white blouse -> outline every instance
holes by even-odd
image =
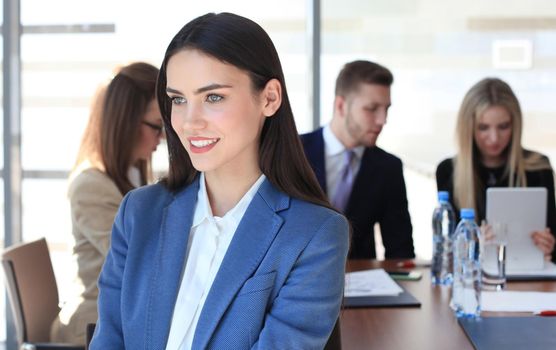
[[[246,210],[265,178],[263,173],[236,205],[222,217],[213,216],[206,189],[204,173],[201,173],[199,190],[192,225],[190,231],[185,264],[185,269],[175,305],[166,350],[183,350],[191,348],[196,327],[207,296],[227,250],[237,228]]]

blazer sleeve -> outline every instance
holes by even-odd
[[[348,224],[344,217],[339,214],[335,214],[325,221],[302,252],[283,285],[266,316],[265,323],[257,341],[251,349],[323,349],[339,316],[339,312],[343,296],[345,264],[348,250]]]
[[[116,217],[113,227],[111,246],[98,281],[99,290],[98,305],[99,318],[98,318],[93,338],[89,348],[92,350],[111,349],[125,349],[123,337],[121,317],[121,292],[122,282],[128,247],[128,240],[124,225],[125,210],[129,194],[124,199]]]
[[[115,184],[108,179],[96,179],[97,174],[84,174],[78,176],[73,182],[70,187],[69,196],[70,201],[73,226],[73,230],[82,235],[102,256],[106,257],[110,244],[110,233],[122,196]]]
[[[412,234],[412,226],[410,216],[408,209],[408,203],[405,183],[403,175],[403,168],[401,160],[397,159],[389,174],[389,189],[386,195],[385,208],[384,214],[382,218],[379,222],[383,242],[385,249],[385,258],[389,259],[396,258],[415,258]]]

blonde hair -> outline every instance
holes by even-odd
[[[485,78],[474,85],[467,93],[464,98],[459,111],[456,128],[456,135],[458,152],[454,160],[454,202],[460,208],[473,208],[477,211],[478,198],[483,197],[481,182],[479,178],[477,166],[480,162],[479,153],[474,140],[474,130],[478,120],[489,107],[498,106],[505,108],[511,116],[511,123],[512,133],[509,145],[505,151],[506,159],[504,175],[508,177],[510,187],[527,187],[527,182],[525,174],[526,170],[550,169],[549,161],[541,155],[533,152],[525,155],[521,144],[522,128],[522,112],[517,98],[508,83],[496,78]]]

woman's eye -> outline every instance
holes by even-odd
[[[224,98],[222,96],[215,94],[209,94],[206,99],[207,101],[211,103],[215,103],[220,101]]]
[[[179,97],[175,96],[177,97],[171,97],[171,101],[173,105],[181,105],[186,103],[186,99],[183,97]]]

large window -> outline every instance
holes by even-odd
[[[547,154],[556,162],[556,106],[553,102],[556,91],[556,6],[552,0],[537,0],[533,6],[528,2],[514,0],[468,1],[464,2],[435,0],[321,0],[322,15],[321,96],[321,124],[327,123],[331,118],[335,77],[344,63],[356,59],[374,60],[390,68],[395,77],[388,123],[379,140],[379,146],[401,157],[404,163],[417,256],[430,259],[432,245],[430,220],[435,198],[434,170],[438,162],[455,152],[453,139],[456,114],[464,94],[473,83],[486,76],[497,76],[507,81],[514,89],[523,107],[525,120],[524,146]],[[87,121],[90,100],[98,86],[108,80],[117,66],[140,60],[159,66],[166,47],[173,35],[189,20],[204,13],[229,11],[252,18],[266,29],[276,45],[284,68],[289,95],[300,133],[313,129],[310,89],[309,39],[305,33],[309,15],[306,1],[288,0],[273,2],[250,0],[220,0],[199,2],[178,0],[141,1],[80,0],[21,0],[21,19],[24,33],[21,39],[22,73],[21,153],[23,174],[22,193],[22,232],[25,241],[45,236],[49,244],[62,300],[65,295],[72,242],[70,213],[66,196],[67,176],[72,167],[83,130]],[[166,148],[160,146],[154,157],[154,169],[163,174],[167,167]],[[1,152],[0,165],[4,164]]]

